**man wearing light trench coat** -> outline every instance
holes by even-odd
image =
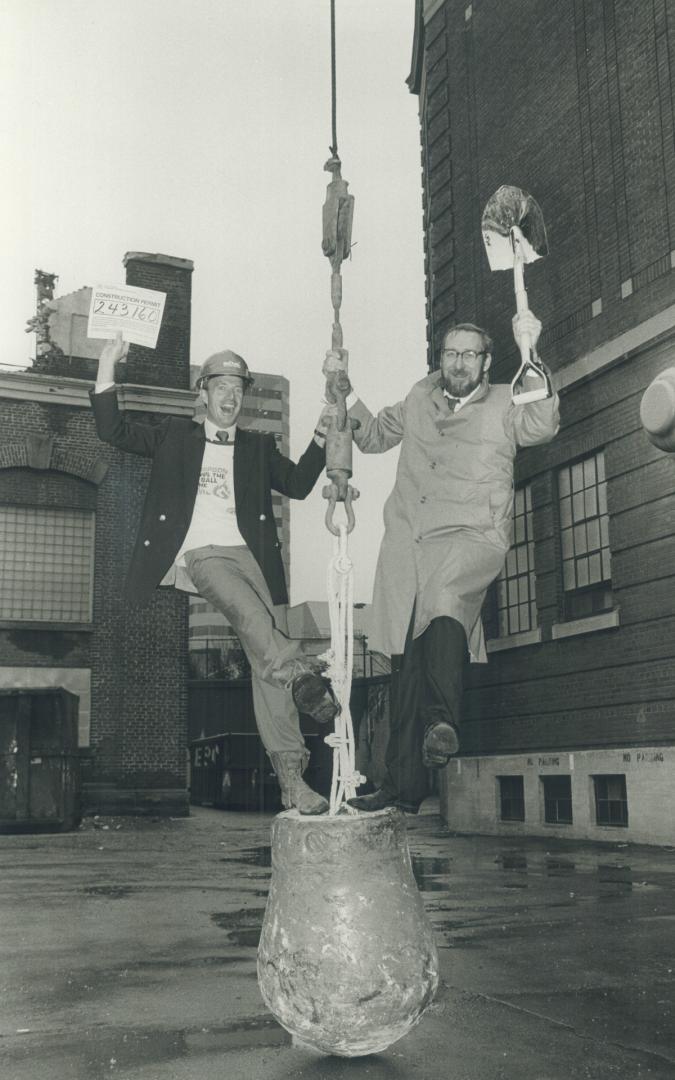
[[[385,530],[375,575],[370,647],[394,658],[399,665],[399,699],[392,703],[392,726],[386,754],[386,774],[380,790],[349,801],[359,810],[376,811],[391,805],[415,813],[428,791],[428,768],[441,768],[459,748],[460,709],[465,661],[487,661],[480,610],[489,584],[500,574],[511,543],[513,500],[513,463],[517,448],[550,441],[559,429],[558,395],[525,404],[513,404],[509,385],[489,383],[492,343],[488,333],[466,322],[448,330],[443,341],[440,368],[415,384],[406,399],[373,415],[348,386],[349,415],[360,422],[353,436],[362,453],[381,453],[401,444],[396,483],[384,507]],[[542,325],[529,310],[513,320],[515,340],[526,334],[535,347]]]

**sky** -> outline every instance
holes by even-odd
[[[157,252],[194,260],[191,357],[192,364],[225,347],[242,354],[252,369],[286,375],[290,383],[291,456],[297,457],[308,443],[322,405],[322,359],[331,342],[330,264],[321,251],[321,214],[329,175],[323,169],[331,144],[330,0],[0,0],[0,149],[5,166],[0,202],[3,256],[0,262],[0,364],[24,367],[34,355],[35,338],[24,330],[35,309],[34,269],[58,274],[57,296],[87,285],[123,283],[125,251]],[[343,174],[355,199],[352,259],[343,264],[342,322],[353,386],[372,411],[399,400],[426,371],[421,177],[418,100],[407,88],[413,40],[415,0],[337,0],[337,134]],[[355,567],[355,601],[369,603],[382,527],[382,507],[393,483],[398,450],[367,458],[354,449],[354,483],[361,492],[349,550]],[[306,502],[292,504],[291,603],[323,598],[332,542],[323,525],[322,480]]]

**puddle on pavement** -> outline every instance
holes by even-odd
[[[447,890],[449,886],[448,879],[451,869],[452,859],[412,855],[411,859],[413,872],[418,888],[423,892]]]
[[[205,967],[217,967],[241,964],[243,960],[241,955],[208,955],[176,960],[172,959],[162,959],[146,961],[139,961],[129,965],[121,972],[116,973],[117,978],[124,977],[130,972],[140,975],[157,971],[174,971],[194,968],[199,969]]]
[[[433,931],[436,931],[436,948],[448,949],[452,948],[471,949],[481,949],[483,946],[480,941],[476,941],[473,937],[459,937],[454,930],[438,930],[435,926]]]
[[[85,895],[95,897],[102,897],[112,899],[120,899],[128,897],[138,890],[132,886],[122,885],[104,885],[100,886],[88,886],[83,890]]]
[[[216,1051],[223,1052],[291,1045],[291,1036],[268,1014],[256,1017],[240,1019],[230,1024],[219,1027],[171,1030],[161,1029],[89,1029],[83,1046],[82,1032],[74,1034],[69,1045],[60,1033],[51,1043],[49,1035],[40,1037],[40,1057],[43,1063],[53,1060],[55,1066],[62,1063],[66,1053],[70,1067],[76,1061],[82,1070],[76,1075],[85,1075],[93,1079],[105,1076],[127,1074],[130,1070],[169,1062]],[[26,1038],[12,1047],[11,1056],[17,1064],[31,1051],[30,1041]]]
[[[617,898],[632,892],[635,884],[647,886],[648,882],[634,881],[634,872],[630,866],[620,863],[587,862],[582,859],[581,865],[577,860],[561,855],[551,855],[547,854],[544,859],[545,875],[550,878],[567,877],[593,882],[596,887],[596,899],[603,900]],[[504,871],[512,871],[527,877],[529,872],[535,873],[540,869],[539,865],[529,864],[525,853],[509,852],[496,856],[494,861]],[[515,888],[527,888],[526,882],[520,884],[512,878],[504,887]]]
[[[237,862],[267,868],[271,868],[271,847],[268,845],[262,847],[243,850],[234,854],[222,857],[220,861],[227,862]]]
[[[600,897],[605,898],[612,896],[622,895],[632,892],[633,886],[633,874],[630,867],[617,864],[598,864],[597,871]]]
[[[527,857],[524,854],[511,852],[496,856],[494,862],[501,866],[501,870],[506,870],[527,871],[528,867]]]
[[[574,861],[559,857],[547,857],[545,863],[547,875],[551,877],[563,876],[575,873],[576,865]]]
[[[210,917],[214,924],[227,932],[229,944],[245,947],[257,948],[259,941],[265,908],[254,908],[252,909],[242,909],[232,912],[220,912],[212,913]]]
[[[521,876],[505,879],[500,882],[500,887],[507,889],[522,890],[530,888],[527,878],[528,864],[526,856],[520,853],[509,852],[502,855],[497,856],[494,861],[499,865],[502,871],[509,872],[513,872]]]
[[[111,988],[123,988],[126,993],[132,988],[147,988],[168,977],[174,978],[186,971],[226,968],[232,966],[247,967],[251,962],[250,954],[239,951],[235,953],[213,954],[139,960],[116,967],[106,968],[79,968],[67,971],[44,985],[37,999],[53,1001],[56,996],[61,1004],[71,1006],[86,999],[91,1005],[92,997],[109,993]],[[229,948],[229,941],[224,947]]]
[[[228,938],[231,944],[237,946],[247,948],[257,948],[260,940],[261,927],[254,929],[235,929],[228,933]]]

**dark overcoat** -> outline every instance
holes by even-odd
[[[141,603],[148,600],[170,570],[189,528],[195,501],[206,440],[203,424],[187,418],[168,416],[156,425],[136,420],[118,408],[116,390],[112,388],[99,393],[91,392],[91,399],[99,438],[119,449],[153,459],[152,470],[124,591],[127,598]],[[238,428],[234,444],[233,468],[237,523],[242,536],[261,569],[275,604],[288,603],[288,597],[272,502],[272,490],[296,499],[304,499],[313,488],[325,464],[325,451],[312,441],[296,464],[278,451],[272,434]]]

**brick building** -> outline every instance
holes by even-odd
[[[469,320],[490,327],[496,342],[493,379],[508,382],[518,366],[509,323],[515,309],[511,273],[491,273],[482,246],[480,215],[490,195],[503,183],[521,186],[536,196],[546,219],[551,253],[525,271],[531,307],[545,324],[540,349],[561,394],[562,431],[552,444],[519,453],[516,465],[515,543],[503,574],[486,607],[490,664],[473,667],[467,691],[462,753],[443,775],[444,808],[451,826],[460,830],[673,843],[675,834],[675,458],[653,448],[641,428],[638,409],[644,390],[657,373],[675,362],[675,143],[674,139],[675,13],[669,0],[637,5],[627,0],[573,0],[563,5],[544,0],[417,0],[410,89],[420,98],[429,367],[436,367],[443,333],[454,322]]]
[[[82,295],[73,293],[66,303],[56,305],[39,345],[37,362],[30,371],[0,373],[0,684],[3,688],[63,686],[79,696],[79,742],[84,760],[84,806],[89,811],[186,813],[187,651],[188,597],[173,590],[159,590],[147,608],[128,608],[120,596],[149,474],[149,461],[114,450],[97,439],[88,395],[100,343],[86,343]],[[118,393],[124,408],[151,419],[166,413],[192,415],[194,395],[188,392],[192,261],[164,256],[130,252],[125,258],[127,283],[167,292],[166,309],[156,352],[132,345]]]
[[[83,757],[85,811],[187,813],[188,646],[198,652],[205,639],[224,638],[230,632],[223,617],[204,601],[169,589],[158,590],[148,607],[128,608],[120,596],[150,472],[150,461],[122,453],[98,441],[88,398],[103,342],[86,337],[91,287],[54,298],[54,275],[38,274],[38,356],[30,371],[0,373],[0,688],[65,687],[79,698],[79,744]],[[191,260],[133,252],[125,256],[126,283],[167,292],[166,308],[156,351],[131,345],[127,364],[117,373],[121,406],[152,421],[166,414],[194,416],[196,367],[190,369]],[[275,433],[283,452],[288,453],[289,429],[288,381],[283,377],[256,372],[241,414],[241,424]],[[272,495],[287,576],[290,571],[290,511],[288,498]]]

